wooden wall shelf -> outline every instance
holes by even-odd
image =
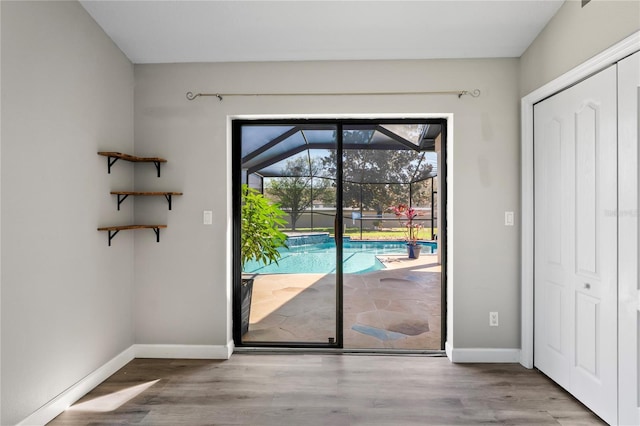
[[[132,155],[120,153],[121,152],[102,152],[98,152],[98,155],[105,156],[107,157],[108,173],[112,172],[111,171],[111,167],[115,164],[116,161],[120,159],[131,162],[143,162],[152,163],[156,166],[157,172],[157,176],[160,177],[161,173],[161,169],[160,165],[167,162],[167,160],[159,157],[140,157]]]
[[[159,242],[160,236],[160,228],[167,228],[167,225],[123,225],[119,226],[101,227],[96,229],[99,231],[108,231],[108,242],[111,247],[111,241],[119,231],[123,230],[146,229],[151,229],[155,232],[156,236],[156,241]]]
[[[136,163],[141,162],[152,163],[156,166],[157,172],[157,176],[160,177],[160,164],[168,161],[159,157],[140,157],[132,155],[109,151],[102,151],[97,154],[107,158],[108,173],[111,173],[111,167],[120,159],[127,161]],[[164,196],[168,203],[168,209],[172,210],[172,197],[183,195],[183,192],[163,191],[111,191],[111,195],[117,195],[117,209],[120,210],[121,203],[129,196]],[[167,225],[137,225],[122,225],[96,228],[100,231],[108,232],[108,243],[110,247],[112,239],[122,230],[148,229],[152,229],[156,235],[156,242],[160,241],[160,228],[167,228]]]
[[[158,192],[148,191],[111,191],[111,195],[117,195],[117,209],[120,210],[120,206],[123,201],[129,196],[164,196],[168,203],[168,209],[171,210],[172,208],[172,196],[180,196],[184,194],[181,192],[170,192],[162,191]]]

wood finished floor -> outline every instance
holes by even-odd
[[[51,422],[50,425],[106,425],[129,424],[152,425],[394,425],[473,425],[484,424],[519,425],[582,425],[603,424],[596,416],[539,372],[526,369],[516,364],[453,364],[443,357],[307,354],[235,354],[227,361],[135,359]]]

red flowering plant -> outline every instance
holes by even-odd
[[[404,204],[398,204],[397,206],[391,207],[394,213],[401,222],[404,228],[405,236],[407,243],[413,245],[417,244],[420,229],[422,229],[422,225],[418,223],[414,223],[414,219],[418,216],[418,212],[415,209]]]

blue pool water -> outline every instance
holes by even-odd
[[[244,272],[251,273],[278,274],[315,273],[335,273],[336,246],[333,239],[327,238],[323,243],[296,245],[293,240],[288,249],[281,249],[282,256],[277,264],[264,265],[257,262],[249,262],[245,265]],[[345,240],[343,244],[343,271],[347,274],[356,274],[370,272],[386,268],[376,257],[380,255],[395,255],[407,253],[406,243],[397,241],[355,241]],[[431,242],[421,242],[423,254],[435,253],[437,245]]]

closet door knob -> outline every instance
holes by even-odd
[[[587,283],[585,283],[584,286],[585,289],[589,289],[591,288],[591,284]]]

